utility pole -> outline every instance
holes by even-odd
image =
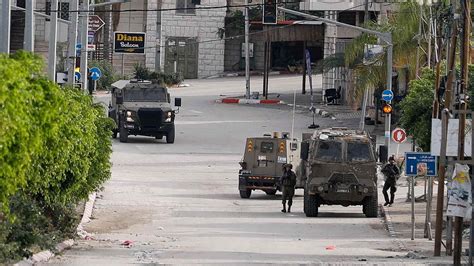
[[[392,34],[389,32],[381,32],[372,30],[357,26],[352,25],[329,19],[324,18],[285,8],[278,7],[278,9],[286,13],[287,13],[307,18],[313,20],[321,21],[326,23],[348,28],[375,35],[387,44],[387,74],[386,85],[388,90],[392,90],[392,69],[393,51]],[[389,148],[390,140],[391,114],[387,114],[385,120],[385,145],[387,146],[388,154],[390,154],[390,146]],[[389,104],[392,102],[388,102]]]
[[[434,252],[434,256],[441,256],[441,245],[443,217],[444,199],[444,183],[446,167],[445,162],[443,163],[446,159],[446,150],[443,151],[443,146],[446,145],[447,139],[447,131],[446,136],[441,138],[441,146],[440,161],[438,175],[438,191],[436,215],[435,243]],[[451,108],[452,91],[455,75],[456,46],[457,38],[457,21],[454,20],[450,31],[451,35],[450,39],[449,48],[447,55],[448,65],[447,63],[448,76],[446,84],[445,101],[445,105],[447,108]],[[449,241],[450,237],[448,231],[447,236],[446,248],[449,256],[451,248]],[[446,118],[446,128],[441,130],[447,130],[448,118]],[[445,109],[444,112],[449,114],[449,109]],[[443,135],[446,132],[442,132]]]
[[[11,19],[11,4],[12,0],[2,0],[2,10],[1,19],[2,23],[1,26],[1,30],[2,34],[0,40],[0,52],[3,53],[7,53],[7,55],[10,51],[10,41]]]
[[[470,17],[470,0],[461,0],[461,16],[463,23],[461,34],[461,53],[460,57],[461,61],[461,78],[459,94],[459,132],[458,159],[462,161],[464,158],[466,115],[467,106],[466,101],[466,97],[469,79],[468,74],[469,55],[470,47],[470,26],[471,22]],[[454,232],[455,230],[454,239],[454,248],[453,265],[461,265],[462,247],[463,217],[455,217]]]
[[[75,82],[75,78],[76,56],[77,32],[78,24],[78,12],[71,12],[70,15],[71,23],[68,30],[68,55],[67,60],[68,80],[68,84],[74,86]],[[72,10],[79,10],[79,0],[71,0],[70,6]]]
[[[419,78],[420,60],[420,50],[422,34],[423,13],[423,8],[420,4],[420,12],[419,16],[418,33],[417,40],[416,59],[416,63],[415,72],[416,78]]]
[[[25,1],[26,6],[25,17],[25,21],[24,40],[24,44],[23,48],[27,51],[34,52],[34,9],[36,0],[32,0],[28,1]]]
[[[249,0],[245,0],[245,51],[245,69],[246,89],[246,93],[245,95],[246,99],[250,99],[250,67],[249,63],[250,58],[249,51],[249,9],[248,4],[249,6]]]
[[[52,0],[51,3],[51,12],[49,40],[48,55],[48,76],[50,80],[55,81],[56,81],[56,63],[57,41],[57,37],[58,7],[58,0]]]
[[[88,41],[88,35],[89,13],[89,9],[90,7],[89,0],[83,0],[82,10],[85,11],[81,13],[82,20],[81,27],[81,46],[82,44],[81,53],[81,57],[80,70],[81,74],[82,88],[84,92],[88,92],[88,53],[87,49]]]
[[[385,39],[388,45],[387,50],[387,81],[386,81],[388,90],[392,91],[392,73],[393,49],[392,38],[391,33],[387,33],[386,35],[385,33]],[[391,126],[391,113],[387,114],[386,113],[385,124],[385,143],[384,143],[387,148],[387,155],[390,156],[390,148]],[[389,101],[388,104],[391,104],[391,101]]]
[[[364,23],[366,24],[369,20],[369,0],[365,0],[364,11]]]

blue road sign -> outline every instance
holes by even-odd
[[[382,98],[384,101],[388,101],[387,102],[392,100],[394,96],[393,92],[390,90],[384,90],[382,93]]]
[[[102,74],[101,75],[101,70],[99,68],[95,67],[94,67],[89,70],[90,74],[92,80],[96,81],[96,80],[100,79],[100,78]]]
[[[76,82],[80,81],[81,77],[81,73],[76,71],[75,74],[75,80]]]
[[[432,155],[428,152],[405,152],[405,161],[406,169],[405,174],[408,176],[416,176],[418,173],[418,168],[419,164],[425,164],[427,171],[427,176],[437,176],[437,157]]]
[[[77,51],[78,50],[82,49],[82,44],[81,43],[77,43],[76,46]]]

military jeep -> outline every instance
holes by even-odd
[[[281,190],[279,182],[282,173],[282,168],[284,164],[289,163],[293,164],[293,168],[299,178],[299,168],[300,163],[299,154],[299,147],[297,141],[289,139],[289,134],[285,133],[280,137],[278,133],[274,133],[273,138],[269,133],[262,137],[255,137],[247,138],[243,158],[240,162],[241,169],[239,171],[239,192],[241,198],[249,198],[253,190],[262,190],[268,195],[275,195],[277,191]],[[296,188],[302,188],[303,184],[298,177]]]
[[[157,84],[153,84],[147,81],[129,80],[121,80],[112,84],[111,93],[111,101],[109,105],[109,116],[116,122],[117,128],[113,130],[113,137],[116,138],[119,133],[120,142],[128,142],[128,135],[138,135],[151,136],[157,139],[161,139],[166,136],[166,143],[174,143],[175,139],[175,127],[174,123],[175,115],[179,110],[173,110],[170,104],[171,99],[167,89]],[[175,106],[181,106],[181,98],[175,98]]]
[[[301,145],[301,157],[304,170],[305,185],[304,194],[304,211],[307,217],[318,217],[318,210],[321,205],[340,205],[344,206],[357,205],[362,205],[362,211],[368,217],[377,217],[378,209],[377,177],[376,172],[376,160],[372,140],[366,132],[341,128],[330,128],[315,131],[310,138],[303,141]]]

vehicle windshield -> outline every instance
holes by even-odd
[[[273,151],[273,143],[271,142],[263,142],[261,143],[261,147],[260,151],[263,153],[272,153]]]
[[[124,90],[124,101],[133,102],[167,102],[167,94],[166,94],[164,89],[160,88],[143,88],[139,89],[136,89]]]
[[[350,162],[362,162],[371,161],[372,159],[372,155],[370,150],[370,146],[368,143],[352,142],[348,142],[347,145],[347,160]]]
[[[317,160],[329,162],[338,162],[342,161],[342,144],[341,142],[333,141],[319,141],[317,145],[317,151],[314,156],[314,159]]]

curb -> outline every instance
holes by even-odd
[[[408,250],[405,245],[398,237],[398,235],[394,228],[388,208],[387,208],[381,204],[379,204],[379,208],[382,216],[383,216],[385,225],[386,225],[388,231],[391,238],[394,238],[395,243],[397,244],[399,249],[402,250],[406,251]]]
[[[335,120],[337,119],[333,114],[318,108],[315,109],[315,114],[325,117],[332,118],[330,119]],[[297,108],[308,109],[310,109],[310,107],[303,105],[296,105]],[[293,104],[286,104],[289,106],[293,107]]]
[[[94,192],[89,195],[89,200],[86,202],[83,215],[81,220],[76,230],[78,235],[83,239],[85,239],[92,236],[88,233],[82,228],[85,224],[90,222],[91,220],[92,213],[95,202],[97,196],[97,192]]]
[[[284,104],[284,102],[280,100],[276,99],[261,99],[263,100],[255,99],[249,99],[231,98],[223,98],[225,99],[220,99],[216,100],[216,103],[235,104]]]
[[[34,254],[29,258],[18,262],[12,265],[17,266],[25,266],[34,265],[41,262],[47,262],[57,254],[62,252],[67,249],[71,248],[74,244],[74,239],[68,239],[56,245],[54,251],[49,250],[45,250]],[[76,230],[78,237],[79,235],[82,239],[86,239],[92,235],[88,233],[83,229],[84,224],[90,222],[95,201],[97,196],[96,192],[89,194],[89,200],[86,202],[84,212],[81,220]]]

